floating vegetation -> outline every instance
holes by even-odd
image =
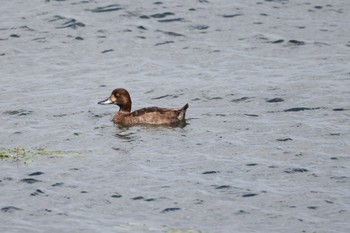
[[[33,150],[29,150],[19,146],[18,146],[14,148],[0,148],[0,159],[5,159],[15,161],[20,161],[25,163],[29,163],[36,157],[44,156],[49,157],[69,156],[76,155],[81,155],[79,154],[94,152],[91,150],[73,150],[69,151],[57,150],[49,150],[42,148],[37,149]]]
[[[0,150],[0,159],[12,158],[13,159],[17,161],[23,158],[26,158],[27,156],[27,152],[24,148],[20,147],[16,147],[12,149],[8,149],[2,148]]]

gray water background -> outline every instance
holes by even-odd
[[[349,179],[350,103],[350,3],[341,0],[329,1],[276,1],[223,1],[91,1],[43,1],[5,0],[0,5],[0,148],[22,147],[29,151],[62,151],[63,155],[37,156],[26,164],[9,159],[0,160],[0,232],[7,232],[278,232],[349,232],[350,190]],[[189,102],[187,126],[183,128],[153,127],[120,128],[112,124],[111,119],[117,108],[113,106],[100,106],[96,103],[105,98],[117,87],[129,89],[133,102],[133,109],[149,106],[180,107]]]

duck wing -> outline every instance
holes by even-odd
[[[127,117],[133,122],[145,123],[158,124],[170,124],[184,120],[186,111],[188,107],[188,104],[179,109],[177,108],[168,108],[150,107],[139,109],[133,112],[129,113]]]

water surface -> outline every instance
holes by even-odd
[[[350,132],[349,120],[350,76],[349,5],[340,0],[309,2],[301,1],[117,1],[25,1],[15,0],[2,3],[0,13],[0,82],[0,147],[5,149],[22,148],[27,154],[36,155],[25,163],[12,158],[2,159],[0,163],[0,232],[255,232],[349,232],[350,178],[349,150]],[[139,126],[126,128],[114,126],[111,119],[117,108],[113,106],[101,106],[96,103],[106,97],[118,86],[128,89],[133,100],[133,109],[149,106],[180,107],[189,102],[187,126],[182,128],[154,127]]]

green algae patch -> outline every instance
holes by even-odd
[[[41,149],[43,148],[36,150],[37,155],[42,156],[61,156],[74,155],[78,155],[86,153],[90,153],[94,151],[92,150],[70,150],[66,151],[62,150],[51,150]]]
[[[21,147],[16,147],[14,148],[0,148],[0,159],[13,159],[17,161],[28,157],[28,151],[25,149]]]
[[[30,162],[34,159],[40,157],[59,157],[72,156],[84,154],[93,152],[93,150],[66,150],[68,151],[62,150],[49,150],[42,148],[31,150],[18,146],[19,147],[11,148],[0,148],[0,159],[5,160],[20,161],[25,163],[29,163]]]

